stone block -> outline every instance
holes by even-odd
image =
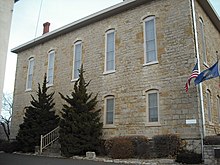
[[[96,157],[96,153],[94,152],[88,152],[90,151],[86,152],[86,157],[90,159],[95,159]]]

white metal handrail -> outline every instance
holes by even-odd
[[[41,135],[40,140],[40,154],[42,153],[43,149],[44,149],[59,138],[59,127],[56,127],[56,128],[45,135]]]

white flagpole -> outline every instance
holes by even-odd
[[[204,107],[203,92],[202,87],[202,83],[200,83],[199,86],[199,90],[200,106],[200,111],[199,109],[200,115],[200,129],[201,141],[201,145],[202,157],[204,160],[204,155],[203,140],[205,136],[205,122]],[[199,48],[198,43],[197,26],[196,22],[197,18],[196,20],[195,7],[194,0],[191,1],[192,4],[192,8],[193,22],[194,29],[195,41],[196,55],[198,63],[198,70],[200,74],[200,61]]]

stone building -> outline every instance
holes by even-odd
[[[201,71],[211,66],[217,61],[216,54],[220,44],[220,20],[207,0],[175,0],[127,0],[53,31],[46,33],[39,37],[15,48],[11,51],[18,54],[15,88],[14,93],[14,102],[12,124],[12,138],[16,136],[20,124],[23,120],[25,106],[29,105],[30,96],[37,88],[37,83],[42,82],[45,72],[48,77],[48,86],[51,86],[51,90],[56,91],[55,98],[57,113],[62,107],[62,101],[58,92],[69,95],[73,89],[74,84],[78,77],[77,69],[83,63],[85,71],[85,77],[87,81],[92,80],[89,87],[89,92],[98,93],[98,103],[97,108],[101,109],[103,126],[103,138],[115,136],[134,135],[145,135],[150,138],[155,135],[172,133],[179,134],[182,138],[190,140],[199,140],[203,132],[207,135],[220,133],[220,100],[219,79],[215,78],[202,83],[202,93],[203,99],[200,107],[200,94],[197,86],[191,85],[187,94],[185,90],[185,84],[193,69],[196,57],[200,56],[200,65]],[[204,116],[205,122],[201,122]]]

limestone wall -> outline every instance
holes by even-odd
[[[51,89],[56,91],[55,100],[58,114],[62,107],[62,101],[59,97],[58,92],[69,95],[73,88],[74,82],[71,81],[72,77],[73,51],[73,43],[78,40],[82,40],[83,48],[83,62],[85,71],[85,78],[87,81],[92,80],[89,86],[89,92],[98,93],[98,101],[97,109],[101,109],[102,117],[104,113],[104,97],[111,94],[115,96],[115,122],[113,127],[104,127],[103,132],[103,137],[106,138],[113,136],[134,135],[144,135],[151,137],[158,134],[175,133],[180,134],[182,138],[200,138],[199,127],[197,88],[192,85],[188,93],[186,93],[184,87],[187,79],[190,74],[195,62],[195,48],[193,35],[191,9],[189,1],[176,0],[174,4],[172,0],[158,0],[149,2],[145,4],[122,13],[118,14],[58,37],[22,52],[18,54],[16,77],[14,96],[14,102],[12,124],[12,136],[15,137],[19,124],[23,121],[24,111],[24,107],[28,105],[31,98],[29,94],[34,94],[38,82],[42,83],[44,74],[47,70],[47,52],[52,49],[55,49],[55,65],[54,84]],[[144,44],[143,19],[154,14],[156,18],[156,28],[158,59],[158,63],[153,65],[144,66]],[[109,74],[103,74],[104,70],[105,52],[105,32],[113,27],[116,31],[116,46],[115,51],[116,69],[115,73]],[[159,89],[159,113],[160,123],[156,125],[148,125],[146,117],[146,97],[145,92],[151,89]],[[25,91],[28,63],[29,57],[35,57],[35,62],[33,84],[33,91]],[[190,125],[186,125],[186,119],[196,119],[196,124]],[[217,32],[213,25],[209,22],[210,29],[215,33]],[[209,43],[208,46],[213,47]],[[210,42],[215,42],[210,39]]]

